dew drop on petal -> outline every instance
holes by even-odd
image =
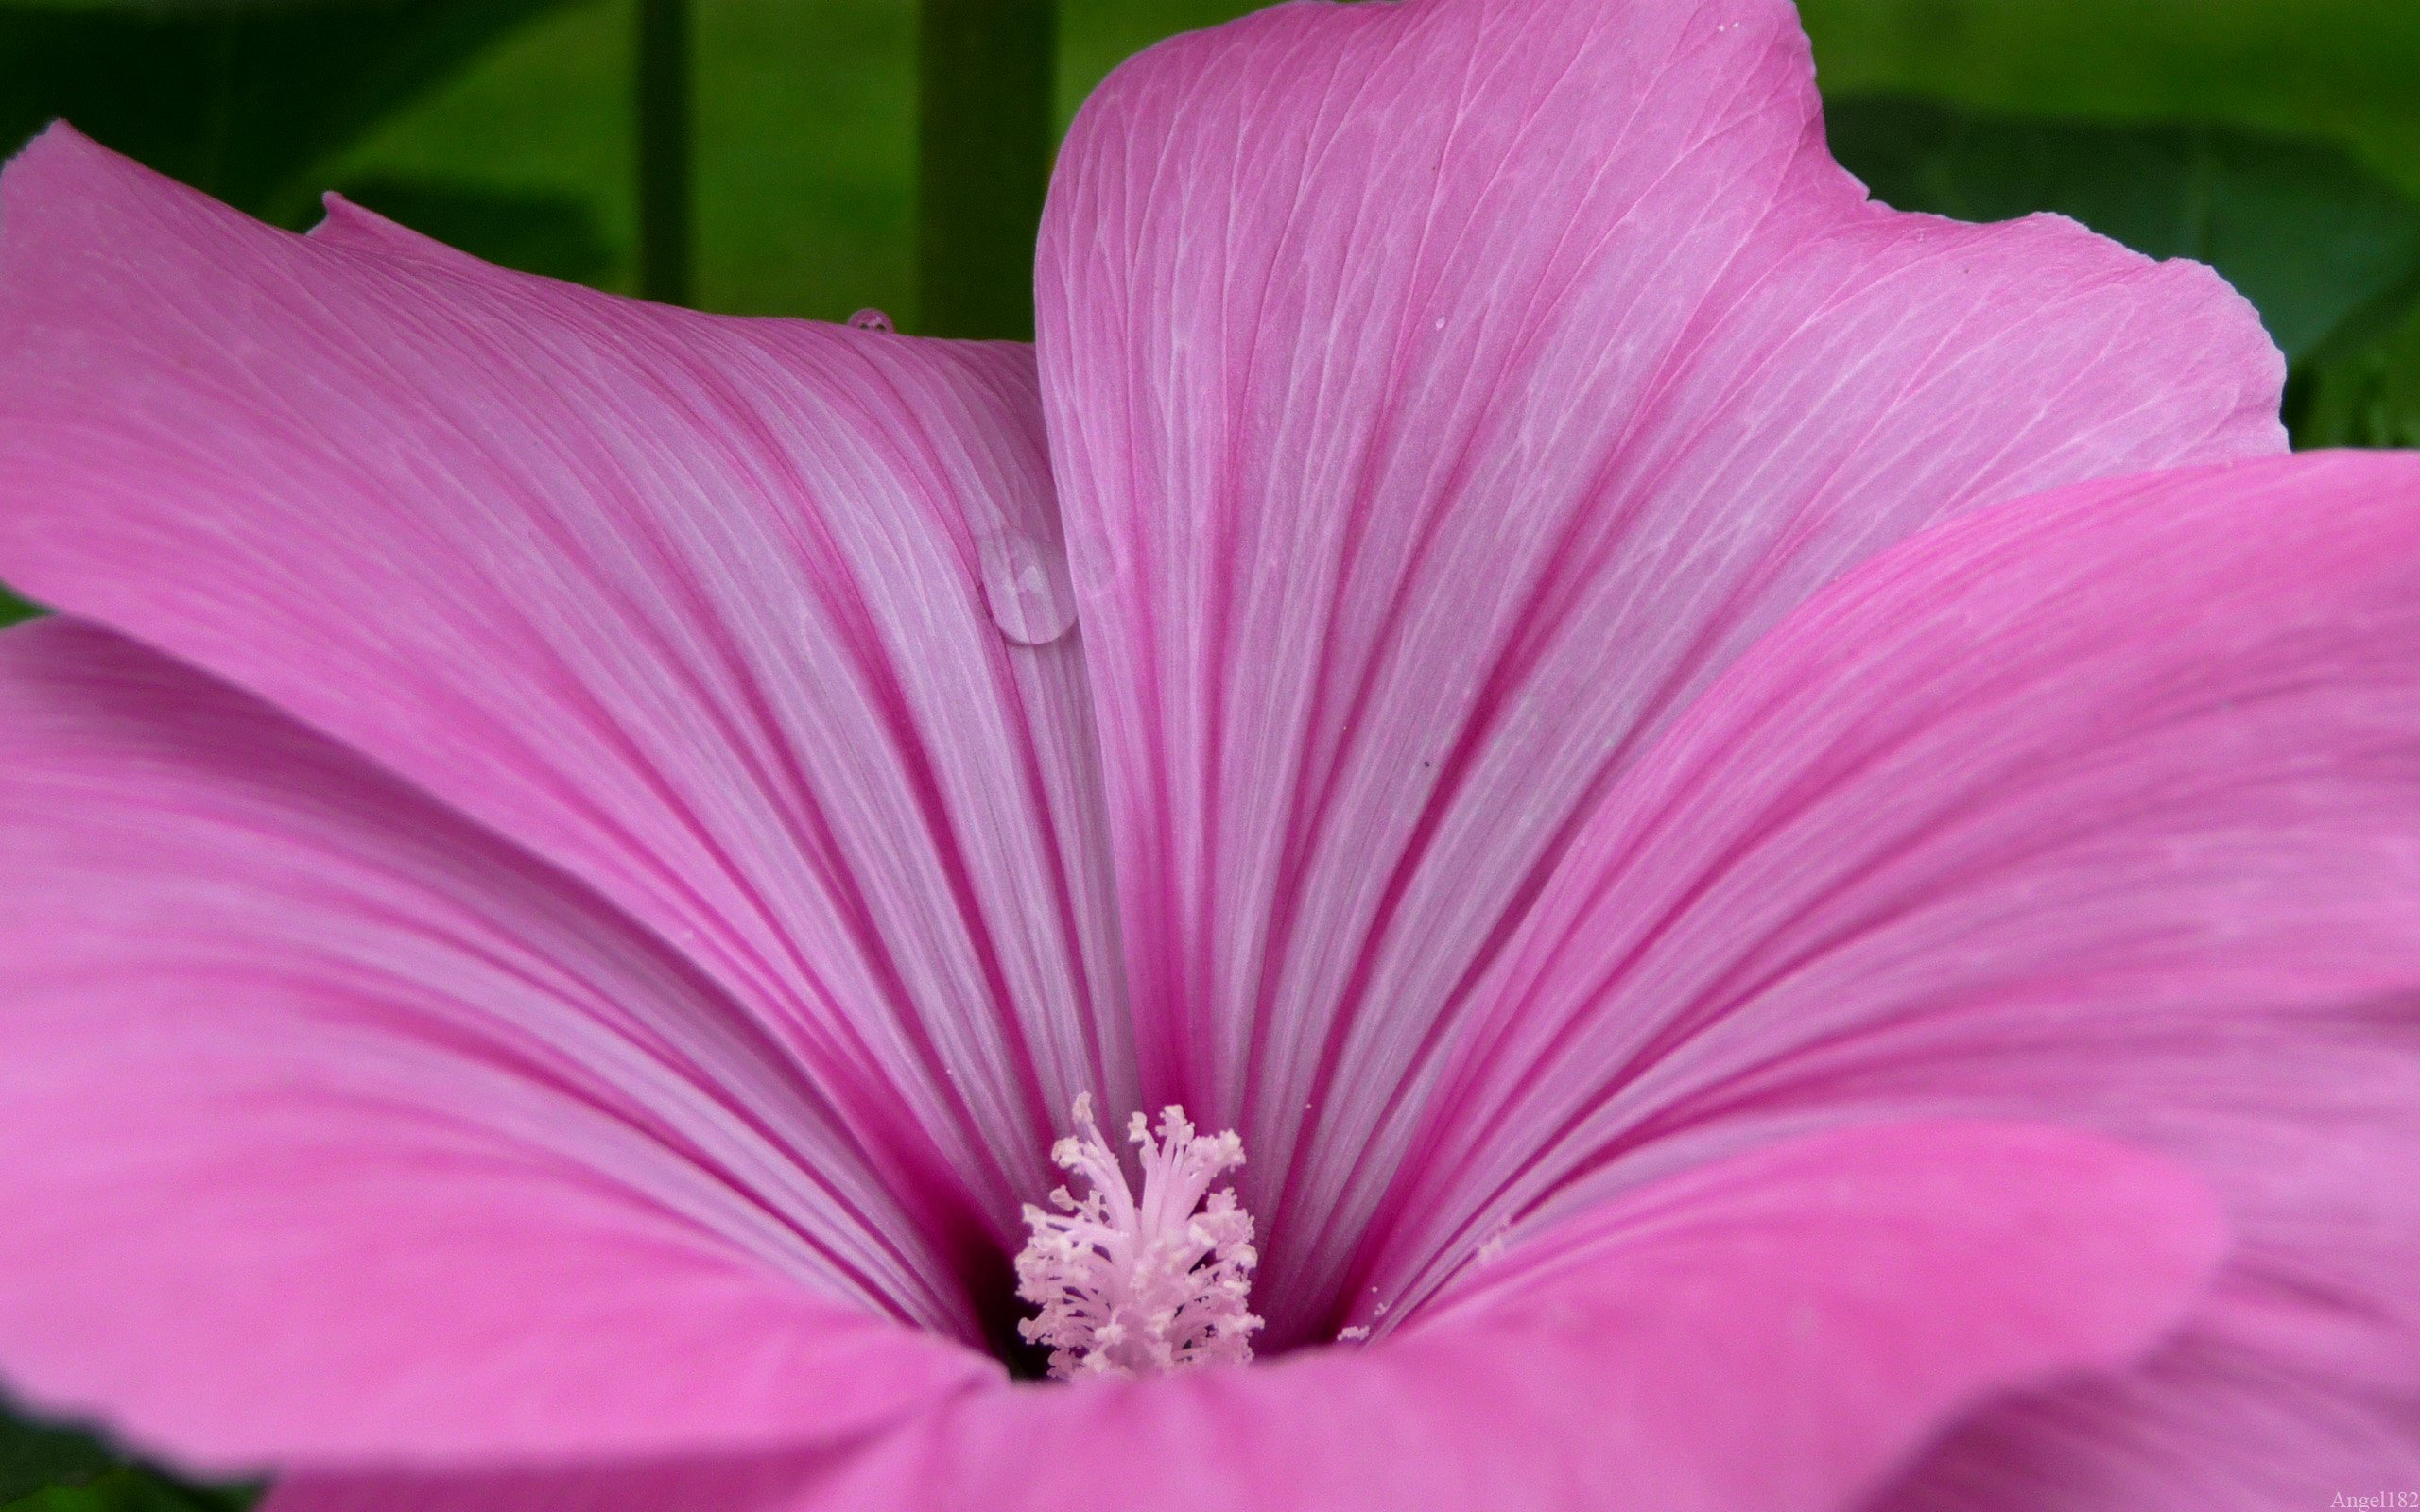
[[[847,324],[856,330],[889,333],[895,331],[895,325],[887,314],[878,308],[868,307],[857,310],[848,318]]]
[[[1475,1258],[1475,1263],[1482,1267],[1494,1264],[1502,1260],[1508,1249],[1508,1239],[1509,1224],[1499,1224],[1478,1248]]]
[[[1228,1187],[1210,1191],[1217,1178],[1245,1162],[1237,1134],[1201,1135],[1177,1105],[1164,1108],[1155,1137],[1140,1111],[1131,1117],[1126,1137],[1137,1147],[1143,1180],[1139,1201],[1114,1149],[1103,1140],[1086,1094],[1074,1105],[1077,1135],[1056,1142],[1051,1159],[1085,1186],[1080,1198],[1063,1185],[1050,1194],[1051,1209],[1028,1204],[1023,1213],[1031,1237],[1016,1262],[1019,1296],[1039,1311],[1018,1326],[1027,1342],[1048,1348],[1054,1378],[1146,1375],[1212,1364],[1242,1364],[1252,1359],[1251,1335],[1264,1325],[1247,1307],[1255,1263],[1253,1222]]]

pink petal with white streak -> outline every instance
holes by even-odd
[[[2281,362],[2250,307],[2203,266],[2151,263],[2058,219],[1971,228],[1874,206],[1824,151],[1807,47],[1788,0],[1404,0],[1399,5],[1288,5],[1152,49],[1111,77],[1070,132],[1046,218],[1038,278],[1043,383],[1104,738],[1144,1096],[1239,1129],[1254,1160],[1242,1192],[1267,1231],[1270,1340],[1301,1339],[1334,1304],[1339,1264],[1405,1149],[1385,1135],[1461,988],[1498,952],[1583,816],[1670,718],[1761,633],[1841,570],[1935,521],[2076,479],[2279,452]]]
[[[311,240],[267,229],[60,129],[29,146],[0,180],[0,577],[46,604],[116,627],[260,694],[584,881],[692,956],[771,1031],[853,1122],[958,1206],[971,1243],[1014,1246],[1019,1200],[1043,1188],[1053,1122],[1080,1091],[1132,1100],[1088,696],[1073,636],[1029,353],[1014,346],[926,342],[804,322],[709,318],[502,272],[350,211]]]
[[[865,1450],[779,1465],[692,1465],[694,1474],[306,1479],[280,1491],[270,1512],[707,1512],[729,1505],[778,1512],[1252,1512],[1279,1507],[1308,1512],[1592,1512],[1632,1506],[1665,1512],[1832,1512],[1881,1481],[1959,1410],[2012,1386],[2129,1363],[2183,1314],[2223,1245],[2207,1194],[2171,1163],[2060,1131],[1945,1123],[1865,1128],[1759,1151],[1638,1193],[1510,1255],[1375,1344],[1300,1352],[1269,1364],[1065,1387],[998,1386],[925,1415]]]
[[[36,1408],[98,1419],[137,1445],[199,1469],[582,1460],[838,1442],[999,1373],[994,1361],[907,1321],[975,1331],[917,1199],[863,1152],[760,1027],[690,966],[578,885],[250,698],[95,627],[52,619],[0,633],[0,1383]]]
[[[1975,1431],[2003,1469],[2041,1454],[2083,1468],[1984,1505],[2084,1511],[2104,1485],[2169,1485],[2155,1506],[2228,1503],[2246,1446],[2318,1505],[2362,1462],[2405,1466],[2420,1448],[2420,457],[2344,453],[2084,486],[1942,527],[1864,569],[1774,632],[1671,731],[1589,823],[1499,975],[1475,987],[1440,1101],[1408,1117],[1419,1154],[1365,1248],[1355,1284],[1415,1298],[1501,1227],[1583,1210],[1671,1169],[1841,1120],[1959,1115],[2064,1122],[2162,1150],[2202,1172],[2227,1205],[2240,1247],[2173,1355],[2123,1389]]]

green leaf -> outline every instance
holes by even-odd
[[[72,1430],[37,1425],[22,1419],[0,1408],[0,1503],[7,1503],[46,1486],[88,1481],[120,1466],[120,1458],[110,1447],[95,1438]]]
[[[1062,129],[1108,73],[1126,59],[1173,34],[1217,26],[1263,8],[1268,0],[1059,0],[1060,43],[1058,98],[1059,119]]]
[[[696,55],[690,0],[638,0],[636,73],[634,83],[639,294],[648,300],[686,305],[694,300],[695,230],[695,94]]]
[[[74,1429],[40,1424],[16,1415],[0,1402],[0,1512],[241,1512],[256,1503],[261,1489],[251,1486],[209,1487],[187,1484],[156,1469],[133,1462],[100,1436]]]
[[[0,1503],[0,1512],[241,1512],[256,1503],[259,1492],[251,1489],[219,1490],[191,1487],[136,1467],[120,1467],[81,1484],[45,1488],[19,1500]]]
[[[341,191],[354,201],[478,258],[521,270],[578,282],[593,282],[607,273],[614,258],[596,214],[590,204],[571,194],[495,189],[475,184],[383,177],[349,181]]]
[[[2420,305],[2415,305],[2377,339],[2357,343],[2342,356],[2324,352],[2307,380],[2308,395],[2294,428],[2297,447],[2379,447],[2420,448]]]
[[[888,309],[905,328],[919,329],[915,283],[916,8],[903,0],[718,0],[694,7],[696,265],[692,297],[700,306],[732,313],[805,315],[837,321],[863,305]],[[569,197],[595,209],[614,263],[597,284],[634,293],[638,230],[632,98],[639,16],[633,0],[599,0],[561,9],[516,34],[347,150],[332,181],[397,177]]]
[[[2187,256],[2212,265],[2254,302],[2288,358],[2298,361],[2420,284],[2420,208],[2337,147],[2206,126],[2118,127],[1974,113],[1898,96],[1834,100],[1826,111],[1835,155],[1886,203],[1978,221],[2001,220],[2039,211],[2058,211],[2152,256]]]
[[[2195,120],[2334,141],[2415,196],[2420,189],[2420,8],[2406,0],[1799,0],[1826,94],[1911,93],[1969,108],[2109,121]]]
[[[38,615],[40,610],[10,592],[4,586],[0,586],[0,627]],[[0,1444],[6,1444],[6,1429],[0,1426]],[[5,1463],[5,1450],[0,1450],[0,1463]],[[5,1480],[5,1471],[0,1469],[0,1480]],[[0,1424],[5,1424],[5,1417],[0,1415]]]
[[[919,40],[919,329],[942,336],[1026,338],[1032,336],[1033,253],[1054,141],[1055,0],[921,0]]]
[[[0,6],[0,142],[11,145],[60,116],[111,146],[255,214],[291,221],[310,215],[309,171],[510,30],[564,0],[193,0],[172,7],[129,0],[67,7],[11,0]]]

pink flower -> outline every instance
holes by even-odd
[[[0,637],[0,1378],[199,1470],[277,1469],[276,1512],[960,1508],[2111,1509],[2313,1507],[2420,1476],[2420,460],[2277,457],[2280,363],[2248,307],[2201,266],[2150,264],[2055,219],[1974,229],[1875,207],[1824,152],[1806,50],[1784,0],[1418,0],[1281,9],[1150,51],[1101,90],[1065,146],[1039,253],[1039,352],[652,308],[483,266],[340,203],[310,239],[273,232],[56,129],[9,167],[0,203],[0,576],[62,613]],[[1132,1166],[1072,1110],[1088,1095],[1109,1128],[1182,1105]],[[1075,1371],[1116,1380],[1011,1383],[1018,1324]]]

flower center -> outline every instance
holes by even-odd
[[[1080,1199],[1063,1185],[1049,1194],[1054,1211],[1028,1204],[1023,1211],[1031,1237],[1015,1263],[1019,1296],[1039,1310],[1018,1327],[1027,1342],[1050,1348],[1050,1375],[1063,1381],[1090,1375],[1143,1375],[1215,1363],[1245,1363],[1252,1358],[1250,1335],[1264,1325],[1246,1306],[1255,1263],[1253,1222],[1228,1188],[1209,1191],[1218,1177],[1245,1163],[1237,1134],[1200,1135],[1178,1105],[1164,1108],[1155,1141],[1142,1112],[1132,1115],[1126,1135],[1140,1153],[1143,1190],[1137,1202],[1115,1151],[1103,1141],[1087,1094],[1078,1097],[1073,1112],[1080,1136],[1062,1139],[1052,1148],[1052,1161],[1086,1183]]]

